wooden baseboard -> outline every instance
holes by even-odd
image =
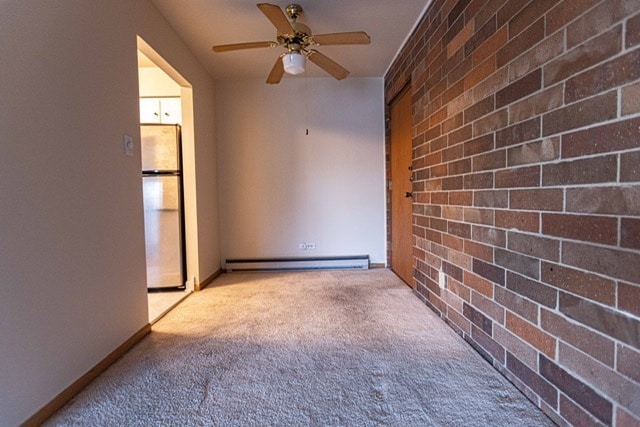
[[[386,268],[386,264],[384,263],[370,263],[369,267],[372,269]]]
[[[223,270],[220,268],[215,272],[200,283],[195,286],[195,291],[199,291],[205,288],[218,277],[222,274]]]
[[[20,426],[27,427],[38,426],[54,414],[66,404],[77,394],[93,380],[110,366],[149,333],[151,332],[151,325],[147,324],[112,352],[86,373],[59,394],[52,400],[24,422]]]

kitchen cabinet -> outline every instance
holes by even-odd
[[[140,123],[166,124],[181,124],[182,115],[181,108],[181,97],[145,97],[140,99]]]

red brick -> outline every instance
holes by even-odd
[[[468,12],[466,15],[467,21],[474,21],[476,24],[476,29],[477,29],[470,39],[465,43],[465,56],[472,57],[472,53],[480,46],[487,41],[490,37],[496,33],[497,28],[495,19],[491,19],[483,24],[481,26],[475,19],[471,19],[472,14],[471,16]],[[475,0],[475,3],[479,3],[479,0]]]
[[[473,135],[476,136],[484,135],[484,134],[495,131],[502,128],[508,124],[508,110],[505,108],[488,115],[483,118],[478,120],[473,123]]]
[[[510,188],[533,187],[540,187],[540,166],[531,166],[529,167],[516,168],[498,171],[495,174],[495,184],[496,188]]]
[[[485,173],[474,173],[464,176],[464,189],[482,189],[493,188],[493,172],[487,172]]]
[[[525,2],[516,0],[509,0],[503,7],[498,10],[497,15],[497,20],[498,28],[506,24],[525,6]]]
[[[553,308],[557,306],[558,291],[537,281],[529,279],[523,276],[508,271],[506,285],[508,289],[547,307]]]
[[[463,219],[463,209],[460,207],[446,206],[442,206],[442,218],[449,219],[447,220],[462,221]],[[442,229],[446,232],[446,227]]]
[[[612,245],[616,245],[618,236],[618,222],[616,218],[598,216],[576,215],[571,215],[544,213],[542,215],[542,232],[545,234],[564,238]]]
[[[610,58],[622,50],[622,26],[620,25],[590,40],[559,57],[544,67],[544,80],[545,86],[549,86],[566,79],[576,74],[581,71]]]
[[[479,311],[470,305],[465,302],[463,305],[463,315],[487,334],[491,336],[493,322],[489,318]]]
[[[495,61],[495,57],[490,57],[483,62],[478,65],[465,77],[464,82],[464,87],[466,91],[472,88],[477,84],[495,72],[496,68]]]
[[[461,95],[464,91],[464,81],[461,80],[450,87],[442,94],[442,101],[443,105],[446,104],[455,98]]]
[[[490,298],[493,297],[493,293],[494,287],[493,283],[477,275],[464,271],[464,284],[470,288]]]
[[[562,106],[564,97],[563,89],[563,85],[556,85],[513,104],[509,108],[509,113],[510,123],[516,123],[548,112]]]
[[[496,108],[500,108],[519,100],[539,90],[542,86],[542,72],[540,67],[525,76],[507,86],[496,93]]]
[[[625,38],[626,40],[625,47],[630,48],[639,44],[640,44],[640,14],[637,14],[632,18],[627,21],[626,28],[626,36]]]
[[[473,261],[473,272],[478,275],[490,281],[500,285],[504,286],[505,282],[505,271],[503,268],[475,259]]]
[[[445,246],[457,251],[462,251],[464,243],[463,239],[458,238],[447,234],[443,235],[442,244]],[[462,280],[462,275],[454,277],[457,280]],[[443,261],[443,267],[446,262],[447,261]]]
[[[560,241],[543,237],[536,235],[525,234],[516,232],[508,232],[508,249],[527,255],[546,260],[559,261],[560,251]]]
[[[466,124],[488,114],[494,110],[495,106],[495,99],[494,95],[491,95],[482,100],[475,103],[464,111],[464,118]]]
[[[507,208],[509,203],[508,191],[504,190],[491,190],[487,191],[478,191],[474,192],[474,206],[483,207],[492,207]]]
[[[508,210],[496,210],[495,217],[495,224],[497,228],[512,229],[516,229],[521,231],[538,233],[539,231],[540,214],[535,212],[531,212]]]
[[[539,279],[540,275],[540,260],[536,258],[531,257],[518,253],[499,248],[494,249],[495,264],[496,264],[507,269],[521,274],[534,279]]]
[[[494,139],[493,134],[488,134],[483,136],[473,139],[464,143],[464,155],[465,157],[493,150],[494,146]]]
[[[490,76],[481,82],[473,88],[473,100],[478,101],[496,93],[499,90],[508,84],[508,67],[504,67],[498,69]]]
[[[560,289],[611,306],[615,306],[616,290],[615,282],[595,274],[581,271],[560,265],[543,262],[542,267],[542,281]]]
[[[463,177],[461,176],[449,176],[451,177],[444,178],[442,181],[442,189],[445,190],[462,190],[463,186]]]
[[[507,359],[506,368],[510,371],[528,387],[532,390],[554,409],[558,408],[557,407],[558,393],[557,389],[550,384],[547,380],[543,378],[535,371],[528,367],[510,353],[507,353]]]
[[[582,14],[598,2],[600,0],[565,0],[552,9],[546,14],[547,34],[555,33],[556,31]]]
[[[452,205],[473,206],[473,192],[469,191],[457,191],[455,192],[450,192],[449,197],[449,204]]]
[[[577,75],[566,82],[565,89],[565,102],[570,103],[605,91],[611,89],[630,83],[640,78],[640,50],[637,49],[627,54],[617,58]]]
[[[448,224],[448,233],[452,234],[465,239],[469,239],[471,236],[471,225],[469,224],[462,223],[450,221]]]
[[[462,158],[463,156],[464,149],[463,148],[463,144],[457,144],[459,145],[452,146],[446,149],[442,152],[442,156],[443,162],[448,162]]]
[[[560,189],[529,189],[527,190],[514,190],[510,191],[510,201],[509,205],[510,209],[523,210],[562,211],[564,202],[564,192]]]
[[[562,157],[566,158],[637,148],[640,140],[640,117],[595,127],[562,136]]]
[[[495,19],[496,12],[508,1],[506,0],[484,0],[482,8],[478,12],[475,18],[478,25],[486,22],[491,18]],[[504,28],[507,29],[506,25]]]
[[[466,208],[464,210],[464,221],[469,223],[476,224],[493,225],[494,219],[494,211],[490,209]]]
[[[509,81],[515,80],[527,74],[533,70],[544,65],[564,52],[564,35],[561,31],[545,39],[532,47],[510,63],[508,67],[509,69]]]
[[[617,371],[640,384],[640,362],[640,351],[631,348],[620,344],[617,345]]]
[[[559,304],[559,309],[564,315],[620,341],[640,350],[640,320],[634,317],[623,314],[616,310],[608,308],[581,298],[568,294],[561,293]]]
[[[494,246],[502,247],[506,247],[506,235],[505,231],[496,229],[492,227],[485,227],[477,225],[473,225],[472,228],[472,240]]]
[[[640,215],[640,185],[633,186],[624,186],[602,187],[568,189],[566,193],[566,211],[573,212],[601,214],[608,214],[628,216],[636,216]]]
[[[482,350],[486,351],[495,361],[480,352],[483,357],[491,363],[504,363],[505,359],[505,351],[503,347],[492,339],[491,337],[479,328],[474,325],[472,327],[471,340],[468,336],[464,339],[475,348],[477,348],[474,343],[480,346]]]
[[[517,36],[509,41],[506,45],[497,52],[497,66],[500,68],[536,44],[544,38],[544,18],[540,18],[533,24]],[[522,1],[516,0],[518,3],[522,4]]]
[[[640,286],[620,282],[618,285],[618,309],[626,311],[640,317]]]
[[[612,421],[613,411],[612,404],[588,386],[550,360],[543,356],[540,356],[539,365],[539,369],[542,376],[556,386],[571,398],[595,416],[604,423],[610,425]]]
[[[638,427],[640,424],[640,417],[636,417],[631,414],[618,406],[616,414],[616,427]]]
[[[461,127],[463,124],[463,114],[464,113],[460,112],[449,118],[442,123],[442,130],[443,134],[446,134]]]
[[[472,20],[464,26],[464,27],[447,45],[447,53],[449,57],[453,56],[458,50],[462,48],[467,41],[473,36],[475,29],[475,22]],[[462,0],[465,1],[469,0]]]
[[[472,138],[472,125],[470,124],[461,128],[449,134],[447,144],[450,146],[452,146]]]
[[[493,263],[493,247],[485,245],[469,240],[464,240],[464,252],[469,255],[489,263]]]
[[[545,138],[545,139],[509,148],[507,154],[507,162],[508,166],[516,166],[534,163],[541,163],[557,159],[560,157],[560,138]]]
[[[477,65],[481,63],[494,56],[497,51],[506,44],[507,41],[508,31],[507,27],[501,27],[495,34],[489,38],[474,51],[473,56],[474,65]]]
[[[614,341],[579,324],[571,321],[546,309],[541,309],[540,322],[543,330],[563,341],[583,351],[596,359],[613,368],[615,361],[615,345]]]
[[[515,356],[531,369],[537,369],[537,351],[531,346],[515,335],[500,326],[494,324],[494,331],[493,335],[496,342],[504,347],[509,352]]]
[[[476,156],[473,158],[472,169],[475,172],[498,169],[503,169],[506,165],[506,150],[500,150]]]
[[[580,377],[587,383],[598,389],[602,395],[603,394],[624,407],[640,413],[640,403],[637,398],[640,394],[640,384],[635,383],[620,375],[611,369],[567,345],[561,344],[559,354],[559,362],[569,370],[576,373]]]
[[[560,400],[559,411],[563,418],[569,422],[571,426],[590,427],[602,427],[603,425],[597,418],[590,414],[563,394],[560,394]]]
[[[548,113],[543,116],[543,136],[546,136],[589,125],[615,118],[617,115],[617,94],[615,90],[607,93],[575,103],[563,108]]]
[[[502,129],[496,132],[496,147],[499,148],[518,144],[536,139],[540,137],[540,118],[536,117],[527,121]]]
[[[502,306],[515,313],[532,323],[537,325],[538,319],[538,305],[523,297],[511,291],[501,287],[495,287],[495,301]]]
[[[513,37],[521,32],[539,17],[544,15],[550,8],[554,7],[560,0],[539,0],[530,3],[513,18],[509,22],[509,31],[510,37]]]
[[[636,249],[640,249],[640,218],[621,218],[621,239],[620,246],[627,248]]]
[[[567,44],[569,48],[573,47],[587,39],[604,31],[626,17],[634,13],[640,9],[640,2],[637,0],[608,0],[601,3],[592,9],[573,23],[569,25],[566,31],[567,37]]]
[[[507,311],[505,324],[507,329],[527,342],[537,349],[551,358],[555,358],[556,350],[556,340],[550,335],[542,331],[538,327]]]
[[[639,82],[625,86],[622,90],[622,114],[627,115],[636,113],[640,112],[640,80]]]
[[[541,170],[543,175],[542,182],[542,186],[561,186],[581,184],[599,183],[616,182],[618,173],[618,161],[616,155],[598,157],[544,165]]]

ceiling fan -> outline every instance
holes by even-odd
[[[260,3],[256,5],[277,29],[276,41],[266,41],[220,45],[213,46],[213,51],[217,53],[237,50],[283,46],[287,51],[278,57],[265,83],[276,84],[280,82],[285,72],[296,75],[304,72],[306,58],[340,81],[348,76],[349,71],[312,47],[324,45],[337,45],[370,44],[370,37],[364,32],[347,32],[313,35],[309,27],[297,21],[303,10],[299,4],[291,4],[285,8],[287,17],[279,6],[266,3]]]

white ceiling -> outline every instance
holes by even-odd
[[[256,0],[152,0],[156,6],[198,59],[215,79],[265,79],[279,54],[285,50],[281,47],[245,50],[215,54],[211,49],[213,45],[260,41],[275,41],[276,31],[271,23],[256,6]],[[322,46],[317,49],[352,72],[349,76],[364,77],[382,77],[431,0],[298,0],[304,11],[298,21],[308,25],[314,34],[354,31],[366,31],[371,38],[371,45],[339,46]],[[328,77],[326,73],[313,64],[309,64],[305,75],[311,77]],[[277,4],[284,10],[292,1],[270,0],[271,4]]]

